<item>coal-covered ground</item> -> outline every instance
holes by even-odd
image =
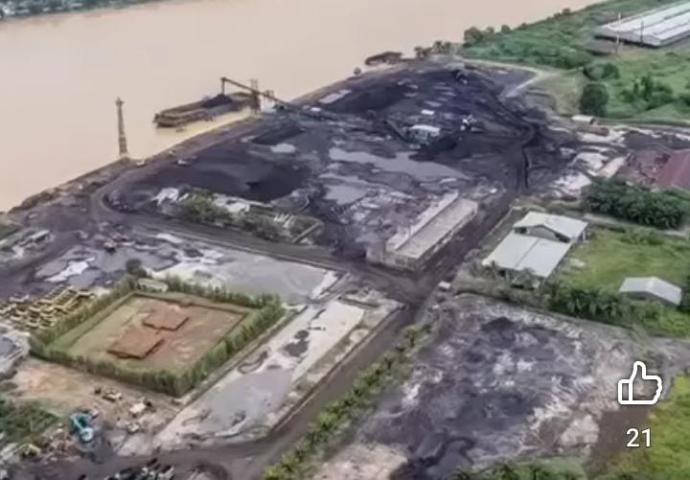
[[[389,452],[389,469],[379,471],[379,477],[401,480],[447,479],[457,469],[484,468],[492,464],[516,459],[558,456],[586,457],[599,437],[599,425],[605,413],[619,410],[616,400],[616,382],[628,375],[634,359],[646,359],[650,367],[668,379],[690,364],[690,344],[654,339],[642,345],[627,331],[594,323],[562,319],[470,295],[464,295],[428,312],[426,319],[434,325],[433,337],[416,355],[409,378],[384,396],[373,413],[362,422],[350,443],[339,451],[323,468],[323,479],[353,478],[351,469],[367,470],[370,464],[381,470],[383,460],[377,452]]]
[[[435,63],[414,63],[407,66],[351,78],[301,103],[299,108],[265,115],[252,130],[240,136],[231,136],[179,162],[166,162],[132,184],[122,185],[109,195],[110,200],[128,210],[155,212],[160,206],[156,198],[164,188],[183,192],[196,188],[273,204],[288,211],[303,211],[327,223],[321,244],[343,248],[364,247],[387,238],[398,228],[411,223],[436,196],[452,191],[479,201],[488,209],[499,198],[514,196],[524,188],[526,165],[535,172],[529,184],[536,185],[549,179],[571,159],[561,154],[563,147],[573,147],[576,140],[572,134],[548,129],[540,113],[526,110],[516,101],[506,104],[499,97],[504,88],[524,80],[524,75],[463,70]],[[441,127],[442,137],[421,149],[401,136],[407,128],[419,124]],[[476,128],[461,130],[461,123],[469,117]],[[527,148],[529,159],[523,156],[523,145]]]

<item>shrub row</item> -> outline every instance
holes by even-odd
[[[687,212],[687,204],[668,192],[654,192],[638,186],[627,184],[619,179],[598,179],[593,182],[586,195],[583,205],[585,209],[592,212],[604,214],[643,225],[666,229],[677,228],[681,225]]]
[[[357,419],[371,404],[374,398],[399,370],[408,364],[410,356],[420,341],[431,332],[430,325],[408,328],[405,332],[403,341],[397,345],[395,349],[383,355],[380,360],[369,367],[359,375],[349,392],[345,396],[326,407],[312,423],[307,432],[290,453],[284,455],[280,461],[265,471],[263,480],[297,480],[305,477],[312,462],[332,441],[340,433],[353,421]]]
[[[548,305],[550,310],[567,315],[582,318],[589,319],[609,324],[629,327],[633,325],[635,321],[646,324],[650,324],[659,320],[661,313],[660,306],[655,303],[635,303],[620,295],[594,288],[584,288],[574,287],[562,284],[556,284],[551,286],[548,296]]]
[[[221,366],[283,317],[285,312],[278,297],[273,295],[264,295],[253,297],[219,288],[187,283],[176,277],[170,277],[165,280],[171,291],[190,294],[208,299],[220,303],[230,303],[258,309],[251,313],[243,322],[241,328],[233,330],[197,362],[185,370],[175,372],[166,370],[148,371],[105,360],[97,360],[84,356],[71,355],[66,349],[51,346],[52,341],[95,315],[100,314],[115,302],[138,288],[135,279],[128,277],[109,293],[54,327],[50,333],[33,336],[31,342],[32,352],[39,357],[99,375],[112,378],[173,396],[181,396],[196,386],[208,376],[212,371]]]

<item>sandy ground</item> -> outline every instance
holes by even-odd
[[[105,423],[115,426],[119,420],[131,421],[132,417],[129,412],[130,407],[145,398],[153,403],[155,411],[144,414],[138,421],[147,428],[156,429],[170,419],[180,407],[174,405],[170,397],[136,388],[111,380],[95,376],[72,369],[33,358],[28,358],[10,382],[17,386],[7,394],[12,398],[27,400],[35,400],[45,404],[48,408],[66,418],[78,408],[96,409]],[[116,402],[109,401],[94,392],[97,387],[122,393],[122,399]]]

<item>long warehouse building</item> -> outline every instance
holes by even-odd
[[[455,191],[438,198],[424,211],[417,218],[413,225],[402,227],[382,246],[378,245],[370,247],[367,251],[367,260],[372,263],[382,264],[393,268],[412,271],[421,269],[432,256],[447,244],[474,218],[478,211],[478,204],[471,200],[460,197]]]
[[[652,10],[607,24],[597,29],[595,34],[600,37],[640,44],[653,47],[662,47],[673,43],[690,36],[690,1],[686,1],[672,5]]]

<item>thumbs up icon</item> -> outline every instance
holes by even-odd
[[[645,363],[641,361],[635,361],[633,365],[633,369],[630,377],[622,379],[618,383],[618,403],[621,405],[655,405],[658,401],[661,395],[663,387],[661,376],[647,374],[647,367]],[[636,381],[644,384],[644,391],[652,391],[647,389],[649,385],[654,388],[654,393],[652,398],[648,398],[646,393],[643,398],[639,398],[640,392],[634,392],[634,385]],[[637,394],[638,398],[635,398]]]

